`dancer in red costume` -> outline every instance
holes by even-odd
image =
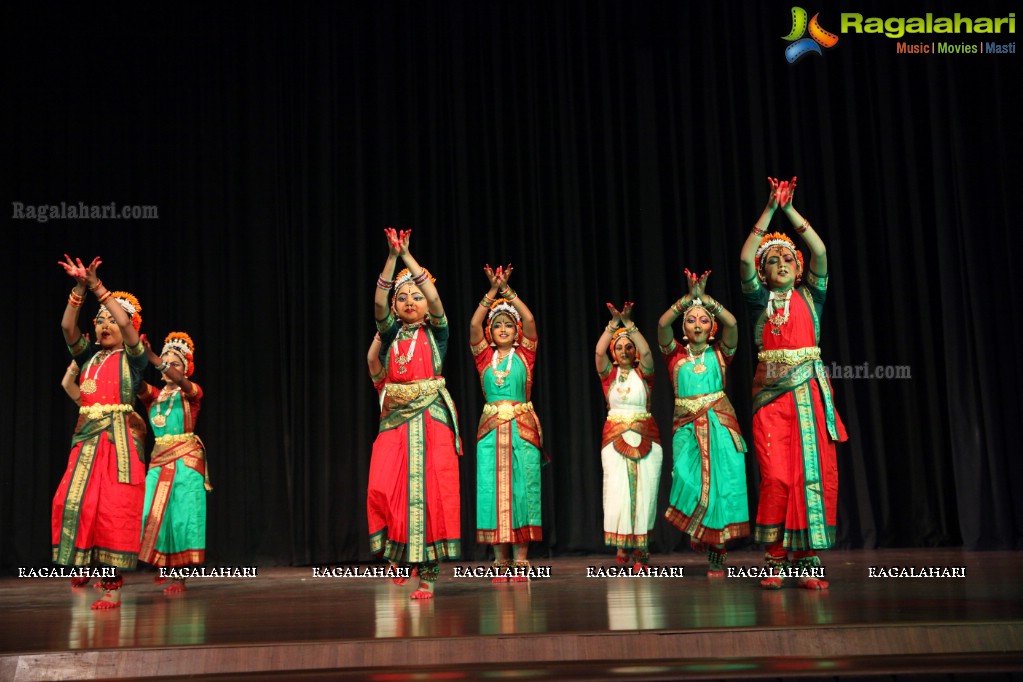
[[[59,263],[75,281],[62,320],[62,331],[70,352],[82,369],[79,376],[80,412],[67,467],[52,502],[52,561],[58,565],[81,567],[97,566],[112,567],[114,575],[103,578],[104,595],[91,606],[95,609],[117,608],[120,604],[119,588],[124,583],[118,571],[135,569],[140,543],[145,472],[142,456],[145,424],[133,408],[136,393],[147,359],[138,333],[141,323],[141,307],[133,295],[125,292],[110,292],[98,278],[99,257],[87,267],[80,260],[67,257]],[[88,289],[96,295],[100,308],[95,319],[96,345],[90,344],[78,328],[78,317]],[[89,578],[75,578],[73,586],[86,584]]]
[[[371,550],[396,564],[413,567],[419,577],[419,586],[412,595],[412,599],[432,599],[439,560],[460,558],[460,505],[457,416],[441,372],[449,338],[449,328],[441,300],[429,272],[420,266],[410,252],[410,230],[400,232],[387,228],[389,253],[376,287],[375,314],[381,342],[381,362],[385,375],[380,427],[371,458],[367,504]],[[408,267],[391,280],[399,256]],[[388,293],[393,287],[393,295],[388,306]]]
[[[741,250],[742,291],[754,319],[759,362],[753,382],[753,437],[762,478],[754,539],[767,545],[766,560],[771,569],[795,568],[801,588],[826,589],[829,582],[814,574],[821,564],[816,551],[831,547],[835,539],[838,481],[835,443],[847,440],[845,430],[834,406],[831,385],[825,373],[819,346],[820,320],[828,282],[825,244],[792,204],[796,177],[787,182],[768,178],[772,188],[767,205]],[[779,206],[811,252],[809,268],[804,272],[802,255],[784,233],[767,234],[767,226]],[[762,579],[762,587],[773,590],[783,586],[782,575]]]

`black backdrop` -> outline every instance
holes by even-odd
[[[209,557],[212,563],[304,564],[368,559],[364,503],[377,406],[365,369],[365,350],[373,334],[371,296],[386,250],[383,226],[413,228],[413,253],[435,273],[454,333],[445,369],[467,445],[462,464],[463,532],[467,555],[476,558],[474,434],[482,398],[466,341],[468,320],[485,286],[483,263],[514,262],[513,283],[537,315],[541,341],[534,395],[553,462],[545,473],[545,543],[535,552],[601,552],[601,476],[598,450],[604,403],[592,364],[592,348],[606,320],[605,301],[635,300],[638,323],[652,341],[658,316],[683,290],[683,267],[714,270],[708,290],[740,315],[741,345],[728,387],[748,436],[753,350],[737,274],[738,251],[766,198],[766,175],[800,176],[796,204],[826,240],[832,277],[821,340],[828,363],[910,366],[910,380],[835,380],[837,402],[851,437],[839,450],[841,481],[839,544],[843,547],[939,546],[1018,549],[1023,543],[1022,471],[1008,431],[1023,421],[1015,394],[1022,375],[1014,350],[1023,330],[1013,302],[1020,181],[1020,63],[1018,55],[900,55],[887,37],[843,34],[836,48],[790,66],[783,58],[790,3],[580,2],[403,2],[285,10],[246,9],[14,10],[5,25],[7,127],[5,249],[8,354],[0,378],[0,565],[42,565],[49,559],[49,502],[65,466],[74,410],[57,385],[68,359],[57,327],[70,283],[55,264],[62,253],[104,257],[104,282],[137,293],[144,307],[144,328],[157,343],[171,330],[187,330],[198,342],[196,379],[207,393],[198,427],[210,453]],[[1006,16],[1014,3],[848,2],[806,7],[836,32],[840,14]],[[13,203],[56,204],[156,204],[158,221],[13,220]],[[660,362],[654,400],[666,447],[660,509],[670,488],[670,387]],[[682,536],[661,522],[654,549],[682,548]],[[756,465],[750,455],[751,508],[755,508]]]

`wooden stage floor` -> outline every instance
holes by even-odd
[[[395,587],[388,579],[314,577],[312,568],[259,568],[256,578],[196,578],[185,595],[165,598],[148,573],[129,574],[120,610],[92,611],[89,606],[99,593],[90,587],[72,590],[67,579],[6,578],[0,581],[0,680],[211,677],[218,679],[476,679],[484,675],[496,679],[672,679],[865,675],[884,673],[959,671],[963,674],[1023,670],[1023,552],[975,553],[946,550],[837,551],[823,554],[829,591],[812,592],[792,587],[777,591],[762,591],[751,577],[706,579],[704,563],[694,554],[654,555],[655,567],[684,567],[685,577],[587,577],[587,567],[610,566],[610,556],[533,559],[534,566],[551,566],[551,577],[524,584],[492,585],[484,578],[454,578],[452,569],[469,563],[444,564],[435,600],[409,601],[410,587]],[[965,577],[870,577],[870,567],[965,569]],[[744,551],[730,555],[731,566],[759,567],[760,552]]]

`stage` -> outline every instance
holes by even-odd
[[[707,578],[696,554],[654,555],[654,565],[663,573],[681,566],[685,577],[586,577],[596,568],[614,566],[610,555],[533,560],[534,567],[550,567],[551,578],[493,586],[486,578],[454,577],[453,570],[479,564],[444,564],[435,600],[410,601],[411,586],[397,587],[385,578],[321,577],[312,568],[261,568],[256,578],[194,578],[186,595],[165,597],[147,572],[128,575],[121,609],[103,612],[88,608],[100,593],[92,587],[71,589],[67,579],[7,578],[0,582],[0,680],[209,677],[221,679],[475,679],[671,679],[864,675],[939,672],[979,673],[1023,670],[1023,553],[917,550],[837,551],[824,554],[829,590],[815,593],[788,585],[779,591],[760,590],[754,577]],[[744,550],[730,555],[732,567],[759,567],[760,553]],[[949,576],[965,568],[965,577],[891,577],[915,570]]]

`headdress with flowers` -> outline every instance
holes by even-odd
[[[136,297],[131,293],[123,291],[113,291],[110,297],[116,300],[130,317],[132,325],[139,332],[142,321],[141,312],[142,308]],[[97,313],[97,317],[102,313],[108,311],[106,305],[101,305]]]
[[[519,342],[523,334],[521,316],[517,310],[507,301],[499,298],[491,304],[487,319],[487,324],[484,329],[484,334],[487,342],[491,345],[495,345],[490,331],[494,318],[500,315],[505,315],[511,318],[514,322],[517,328],[516,346]]]
[[[616,349],[616,342],[623,336],[629,338],[632,332],[624,327],[620,327],[613,332],[611,342],[609,349],[613,363],[616,367],[619,363],[619,359]]]
[[[796,247],[792,239],[783,233],[779,232],[766,234],[762,239],[756,252],[757,274],[762,282],[766,280],[764,273],[764,259],[772,247],[782,247],[791,251],[796,259],[798,264],[798,269],[796,275],[797,284],[801,279],[804,268],[804,263],[802,254]]]
[[[391,305],[392,309],[395,307],[396,297],[401,288],[409,283],[418,285],[417,279],[421,282],[425,283],[427,277],[431,283],[437,281],[425,267],[419,277],[414,278],[408,269],[404,268],[396,276],[394,282],[391,300]]]
[[[177,355],[182,362],[184,367],[184,372],[186,377],[191,376],[194,370],[194,354],[195,344],[188,334],[183,332],[171,332],[165,339],[161,355],[165,354],[169,352]]]
[[[702,311],[711,319],[712,325],[709,336],[712,340],[718,331],[718,325],[715,314],[711,312],[701,299],[697,297],[691,300],[688,305],[684,308],[683,314],[683,318],[693,311],[698,309]]]

